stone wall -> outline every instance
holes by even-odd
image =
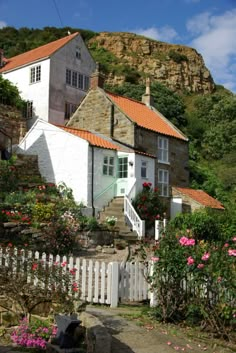
[[[12,139],[12,143],[13,145],[18,144],[23,137],[26,133],[27,129],[26,125],[26,121],[23,117],[21,113],[14,108],[13,107],[0,104],[0,130],[2,130]]]
[[[111,128],[112,108],[112,104],[109,100],[104,94],[103,91],[98,88],[90,91],[68,124],[68,126],[76,128],[80,128],[98,132],[106,136],[111,137]],[[126,117],[122,112],[115,107],[114,110],[114,115],[113,119],[114,123],[113,128],[113,137],[118,140],[122,142],[127,144],[134,145],[134,124],[129,120]]]

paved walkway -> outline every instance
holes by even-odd
[[[114,309],[96,306],[88,306],[86,310],[89,313],[99,318],[108,331],[112,336],[112,346],[111,353],[172,353],[176,351],[190,353],[232,353],[232,350],[222,347],[207,347],[203,341],[190,340],[186,335],[172,331],[173,332],[168,332],[161,328],[161,324],[156,327],[148,325],[141,326],[139,319],[131,321],[121,316],[123,314],[135,314],[134,308],[116,308]],[[0,339],[0,353],[23,353],[20,348],[13,350],[11,346],[4,346],[1,342],[1,336]]]
[[[200,353],[204,352],[211,353],[227,353],[231,351],[222,347],[217,348],[207,347],[202,341],[194,342],[189,339],[185,336],[185,337],[173,334],[168,334],[165,330],[161,331],[152,326],[142,326],[138,325],[138,322],[128,320],[119,315],[123,313],[132,313],[129,309],[125,308],[125,309],[120,308],[114,309],[89,306],[86,310],[88,312],[99,318],[106,327],[112,336],[112,346],[111,353],[172,353],[176,351],[190,353]]]

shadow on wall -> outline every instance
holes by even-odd
[[[28,148],[26,149],[22,149],[19,147],[17,148],[16,153],[18,154],[37,155],[38,157],[38,163],[39,171],[41,175],[46,181],[47,182],[52,183],[56,183],[55,173],[53,168],[53,164],[51,158],[50,152],[44,132],[42,132],[38,139]]]

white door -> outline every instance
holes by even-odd
[[[127,193],[128,179],[128,156],[121,156],[123,157],[118,157],[117,180],[117,196],[123,196]]]

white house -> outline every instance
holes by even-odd
[[[132,189],[133,195],[142,189],[142,185],[144,181],[154,183],[154,160],[153,156],[138,152],[120,145],[110,139],[99,134],[93,133],[86,130],[70,128],[63,126],[56,126],[40,119],[38,119],[20,143],[16,152],[20,154],[38,155],[38,162],[40,172],[47,182],[52,182],[58,184],[63,181],[68,187],[72,188],[74,197],[77,202],[81,202],[93,211],[93,214],[107,204],[113,197],[123,195]],[[142,165],[149,169],[147,170],[142,170]],[[135,189],[132,188],[135,183]]]
[[[50,122],[64,125],[72,114],[76,109],[81,100],[85,95],[90,85],[89,81],[92,73],[95,69],[95,63],[79,33],[75,33],[65,37],[24,53],[8,59],[1,59],[0,72],[5,79],[7,79],[17,86],[23,99],[28,102],[27,111],[28,127],[31,127],[37,118]]]

